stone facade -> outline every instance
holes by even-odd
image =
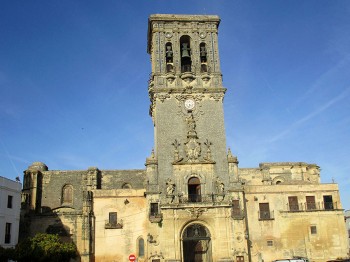
[[[134,254],[138,261],[168,262],[193,261],[217,262],[242,261],[270,261],[274,259],[298,256],[307,257],[313,261],[323,261],[347,255],[347,237],[337,184],[320,184],[320,170],[317,165],[300,162],[261,163],[258,168],[239,168],[237,158],[227,149],[224,123],[223,100],[226,90],[223,86],[218,49],[218,28],[220,21],[219,16],[197,15],[151,15],[149,19],[148,36],[148,51],[151,57],[152,70],[149,82],[150,112],[154,126],[155,146],[145,164],[145,170],[100,170],[94,167],[79,171],[50,171],[44,163],[34,162],[24,174],[22,213],[23,235],[32,235],[38,232],[58,233],[64,238],[74,241],[78,248],[81,261],[128,261],[129,254]]]

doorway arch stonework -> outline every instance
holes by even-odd
[[[181,236],[182,258],[182,262],[212,262],[212,237],[209,230],[206,226],[199,222],[194,222],[185,226],[182,232]]]

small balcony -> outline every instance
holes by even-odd
[[[259,211],[258,213],[259,217],[259,221],[268,220],[274,220],[274,211]]]
[[[224,200],[225,196],[224,194],[206,194],[208,195],[200,194],[187,194],[189,195],[178,196],[179,203],[201,203],[199,202],[206,203],[212,203],[221,202]]]
[[[163,217],[162,213],[152,213],[152,211],[149,215],[149,219],[151,223],[158,223],[162,221]]]
[[[232,219],[236,220],[240,220],[244,219],[245,215],[244,216],[244,211],[238,208],[232,208],[231,215]]]
[[[120,219],[119,223],[107,220],[105,222],[105,229],[122,229],[123,227],[123,221],[121,220]]]

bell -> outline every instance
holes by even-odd
[[[166,53],[166,57],[168,58],[172,58],[173,56],[173,52],[171,48],[171,46],[166,46],[166,50],[167,48]]]
[[[182,58],[186,58],[188,57],[189,59],[190,55],[190,48],[187,47],[188,43],[183,43],[182,46]]]
[[[201,46],[200,49],[200,55],[201,57],[205,57],[207,54],[205,46]]]

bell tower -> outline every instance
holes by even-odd
[[[150,75],[148,90],[151,103],[150,108],[150,114],[153,120],[155,141],[153,157],[152,164],[157,159],[157,172],[150,172],[148,180],[151,191],[167,192],[177,194],[189,194],[200,190],[202,194],[208,194],[221,189],[229,184],[227,153],[224,123],[223,100],[226,89],[222,86],[222,78],[218,48],[218,28],[220,21],[219,17],[214,15],[173,15],[157,14],[150,16],[148,26],[148,45],[147,50],[151,57],[152,71]],[[219,180],[220,187],[216,186]]]

